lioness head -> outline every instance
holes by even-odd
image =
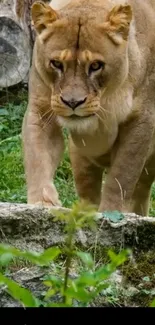
[[[37,68],[43,79],[47,81],[52,89],[51,104],[52,108],[61,124],[70,128],[76,128],[80,126],[88,129],[95,121],[98,117],[102,109],[101,104],[101,97],[114,92],[126,79],[128,75],[128,40],[130,24],[132,17],[131,7],[128,5],[120,5],[113,7],[110,6],[111,1],[103,1],[102,8],[98,5],[92,5],[93,1],[75,1],[74,6],[72,3],[57,12],[48,5],[41,2],[34,3],[32,7],[32,19],[38,35],[36,42],[36,55],[35,60]]]

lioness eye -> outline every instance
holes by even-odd
[[[89,68],[89,75],[92,71],[93,72],[100,70],[100,69],[104,68],[105,64],[104,62],[100,61],[96,61],[92,62]]]
[[[53,65],[53,67],[62,71],[63,71],[63,66],[62,62],[61,62],[58,60],[51,60],[50,63],[52,67]]]

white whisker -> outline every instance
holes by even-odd
[[[84,139],[82,139],[82,142],[85,147],[86,145]]]
[[[42,115],[40,113],[40,118],[42,119],[53,110],[51,108]]]
[[[102,112],[107,114],[111,114],[111,112],[107,110],[100,105],[99,107]]]
[[[100,121],[104,123],[104,121],[101,117],[96,111],[95,114],[100,120]]]
[[[109,130],[108,125],[106,123],[106,119],[104,119],[97,113],[95,113],[95,114],[102,123],[103,125],[104,123],[104,127],[108,132]]]
[[[52,111],[50,115],[47,119],[48,120],[45,120],[43,127],[43,129],[48,126],[49,126],[49,125],[52,121],[52,120],[55,116],[54,112]]]

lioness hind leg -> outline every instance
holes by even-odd
[[[152,158],[150,161],[144,169],[138,182],[135,189],[133,196],[133,200],[132,211],[138,215],[147,216],[149,215],[150,198],[151,192],[151,187],[154,181],[155,177],[155,166],[154,168]]]
[[[74,152],[74,154],[70,153],[71,162],[72,166],[73,174],[75,182],[76,190],[79,197],[79,198],[97,206],[98,207],[101,198],[101,194],[102,178],[103,168],[97,166],[93,163],[89,161],[90,160],[85,157],[81,156]]]

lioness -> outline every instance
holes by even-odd
[[[77,192],[80,198],[97,205],[99,211],[112,210],[118,210],[124,212],[134,212],[141,215],[148,215],[150,190],[155,177],[155,31],[155,0],[73,0],[59,10],[55,10],[50,6],[40,1],[33,4],[32,9],[32,20],[37,33],[33,54],[33,60],[30,74],[29,87],[29,104],[24,118],[22,132],[23,136],[24,160],[27,183],[27,200],[29,204],[60,205],[59,196],[54,185],[54,176],[63,154],[64,146],[62,128],[66,127],[69,131],[69,146],[70,156]],[[102,177],[104,169],[108,171],[102,193]]]

